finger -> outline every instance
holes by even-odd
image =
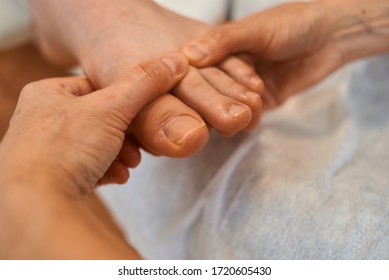
[[[253,38],[253,34],[251,28],[241,22],[237,22],[220,26],[212,29],[201,38],[184,47],[182,51],[189,60],[192,65],[199,67],[210,66],[219,63],[228,56],[237,52],[250,53],[251,50],[254,49],[253,44],[258,44],[258,38]]]
[[[97,185],[116,184],[123,184],[127,182],[129,178],[129,171],[126,165],[120,161],[118,160],[114,160],[104,175],[97,183]]]
[[[128,125],[139,111],[143,107],[158,96],[167,92],[177,83],[183,78],[188,68],[188,63],[185,57],[179,53],[171,53],[160,58],[156,59],[140,64],[132,70],[125,76],[110,86],[95,93],[95,96],[101,104],[112,113],[121,112]]]
[[[139,164],[141,160],[141,154],[139,149],[139,145],[132,137],[128,137],[126,136],[121,149],[118,155],[118,159],[128,167],[133,168],[137,167]]]
[[[30,83],[23,88],[22,93],[26,92],[30,92],[48,94],[55,94],[57,93],[62,94],[66,94],[76,96],[80,96],[88,94],[94,91],[93,87],[89,80],[85,77],[65,77],[61,78],[51,78],[38,81]]]
[[[143,150],[151,155],[155,156],[156,157],[160,157],[161,155],[162,154],[155,152],[157,151],[152,151],[142,144],[137,137],[133,130],[133,125],[130,125],[127,130],[127,137],[131,138],[131,141],[135,143],[139,150]],[[145,106],[135,118],[134,120],[134,122],[137,118],[141,113],[147,106]],[[140,160],[141,158],[141,153],[140,155]],[[133,124],[133,122],[131,123]],[[158,100],[158,97],[157,98]]]

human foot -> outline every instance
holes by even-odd
[[[48,1],[44,4],[51,12],[42,23],[42,10],[36,11],[38,29],[41,33],[41,44],[47,55],[53,60],[63,63],[63,56],[67,60],[72,57],[80,61],[85,71],[97,87],[104,87],[121,77],[133,67],[143,61],[169,51],[178,50],[191,40],[208,30],[207,25],[180,16],[164,9],[150,1],[132,1],[130,6],[128,1],[118,0],[108,6],[102,1],[87,1],[75,1],[72,6],[64,7],[75,17],[70,20],[61,6],[61,13],[55,14],[58,9],[58,4]],[[208,138],[208,131],[205,121],[224,134],[230,135],[257,123],[261,108],[261,102],[259,93],[262,89],[262,82],[251,68],[236,58],[229,58],[218,67],[202,69],[191,68],[188,74],[174,91],[176,97],[169,95],[161,96],[142,110],[133,124],[133,132],[144,147],[153,153],[176,157],[187,156],[196,152],[204,146]],[[49,33],[54,29],[59,31],[53,35]],[[64,56],[57,55],[62,48]],[[46,21],[53,21],[50,26]]]

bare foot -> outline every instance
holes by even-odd
[[[170,51],[180,50],[183,46],[209,29],[207,25],[178,15],[162,8],[151,1],[132,1],[116,0],[108,5],[102,1],[88,1],[75,1],[66,8],[53,1],[37,1],[35,12],[41,45],[49,58],[60,63],[67,62],[73,57],[80,61],[85,71],[96,87],[104,87],[126,74],[133,67],[143,61]],[[203,69],[191,68],[187,75],[173,92],[175,96],[163,95],[144,108],[133,123],[132,130],[143,147],[152,153],[175,157],[188,156],[200,150],[208,141],[208,129],[206,123],[227,135],[232,135],[248,127],[253,127],[258,121],[261,109],[260,93],[263,88],[262,82],[257,76],[252,68],[239,59],[232,57],[227,59],[218,67],[212,67]],[[42,3],[45,7],[37,10]]]

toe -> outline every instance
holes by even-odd
[[[191,108],[198,112],[205,120],[218,130],[226,133],[227,134],[232,134],[245,129],[251,120],[252,113],[250,107],[243,103],[233,98],[222,94],[214,87],[208,83],[197,69],[191,68],[186,76],[176,88],[174,92],[176,96]]]
[[[249,59],[243,56],[239,58],[232,56],[223,61],[223,62],[219,64],[219,68],[227,74],[237,82],[241,84],[252,91],[256,92],[260,94],[264,91],[264,84],[262,80],[256,72],[254,66],[251,64]]]
[[[233,79],[225,73],[219,69],[215,67],[201,69],[200,71],[203,76],[208,82],[211,85],[219,92],[223,95],[230,97],[250,107],[253,116],[259,114],[261,110],[262,106],[261,95],[258,93],[248,89],[244,86]]]
[[[159,97],[142,109],[131,124],[131,130],[143,147],[147,150],[154,154],[172,157],[186,157],[192,155],[202,149],[208,141],[208,129],[201,116],[172,95],[167,94]]]

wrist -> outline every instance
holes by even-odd
[[[323,6],[326,11],[332,31],[332,35],[331,40],[335,43],[344,63],[348,62],[375,54],[383,53],[389,51],[389,1],[372,0],[368,1],[364,0],[320,0],[316,2]]]
[[[2,160],[0,164],[0,190],[7,192],[11,190],[44,191],[56,192],[61,191],[73,196],[79,196],[80,192],[78,187],[72,178],[50,160],[45,160],[43,155],[35,155],[21,150],[15,151],[11,149],[7,149],[7,140],[6,136],[0,148],[0,157]]]
[[[32,183],[30,184],[5,180],[0,180],[0,225],[3,230],[0,233],[0,259],[30,258],[34,255],[39,259],[40,251],[39,247],[44,247],[45,242],[42,232],[50,231],[55,228],[52,226],[56,220],[61,220],[61,216],[56,214],[50,204],[57,204],[56,195],[48,189],[42,188],[38,188]]]
[[[118,259],[139,258],[138,253],[91,214],[82,201],[50,189],[36,189],[34,184],[19,185],[14,188],[5,190],[0,187],[0,228],[0,259]]]

